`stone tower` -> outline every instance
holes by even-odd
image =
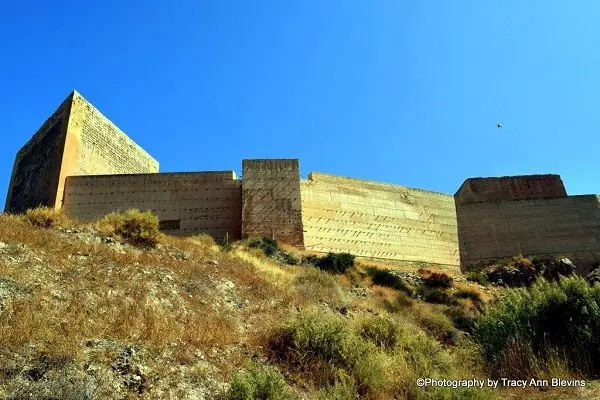
[[[74,90],[18,153],[15,160],[5,207],[7,212],[18,213],[37,206],[62,207],[65,180],[68,176],[122,174],[158,173],[158,162],[133,141],[78,93]]]

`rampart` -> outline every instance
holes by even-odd
[[[80,175],[154,173],[158,172],[158,163],[78,93],[73,91],[17,155],[6,202],[6,210],[13,212],[21,212],[40,205],[61,208],[65,181],[68,176]]]
[[[380,183],[312,172],[308,180],[301,181],[302,203],[302,220],[304,228],[304,244],[307,249],[319,252],[350,252],[363,257],[420,262],[457,266],[459,261],[456,231],[456,215],[452,196],[394,185]]]
[[[411,263],[423,263],[463,270],[477,264],[519,255],[569,256],[584,273],[600,261],[600,198],[596,195],[568,196],[559,175],[544,175],[467,179],[454,196],[400,186],[313,172],[305,179],[300,179],[298,159],[274,159],[242,160],[242,179],[237,179],[232,171],[173,173],[158,173],[158,163],[80,95],[74,91],[18,153],[15,160],[6,205],[7,212],[21,212],[40,205],[62,208],[69,215],[85,222],[97,220],[109,212],[135,208],[152,211],[159,217],[161,230],[173,234],[209,233],[219,241],[254,236],[264,236],[318,252],[348,252],[362,257]]]
[[[242,160],[242,174],[243,180],[242,189],[243,231],[245,236],[262,236],[277,239],[288,243],[301,245],[303,241],[303,230],[302,226],[299,169],[298,160],[272,159],[264,160]]]
[[[521,193],[504,200],[499,196],[490,192],[489,187],[497,185],[497,178],[467,180],[455,195],[457,217],[457,228],[462,269],[468,269],[474,265],[519,255],[537,255],[543,257],[562,255],[569,257],[582,272],[589,270],[600,260],[600,206],[599,197],[595,195],[567,196],[559,176],[523,176],[502,178],[507,187],[535,187],[545,180],[549,184],[527,193]],[[484,194],[493,200],[483,202]],[[481,192],[473,191],[473,187],[479,188]]]
[[[161,228],[169,234],[187,235],[201,233],[208,233],[220,241],[230,239],[241,239],[241,181],[237,180],[233,171],[214,172],[174,173],[87,176],[72,176],[67,178],[65,189],[63,209],[68,214],[84,222],[96,221],[112,211],[125,211],[132,208],[152,211],[161,220]]]

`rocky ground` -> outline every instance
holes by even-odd
[[[310,271],[304,266],[283,265],[266,257],[258,249],[249,249],[240,244],[224,249],[205,237],[182,238],[162,237],[155,249],[139,249],[87,226],[47,229],[33,227],[22,219],[4,215],[0,219],[0,398],[13,399],[215,399],[224,397],[233,374],[250,363],[267,361],[265,342],[270,330],[299,309],[316,306],[347,316],[387,313],[386,307],[401,300],[393,289],[372,285],[361,269],[335,277]],[[436,307],[420,302],[410,305],[410,319],[427,330],[438,316]],[[317,398],[319,390],[291,373],[286,376],[291,394],[298,398]],[[393,272],[407,282],[416,285],[423,279],[417,271],[408,269]],[[473,284],[485,298],[487,288]],[[455,277],[458,284],[468,284],[464,278]],[[509,390],[502,397],[513,398]]]

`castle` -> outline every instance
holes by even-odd
[[[556,175],[538,175],[492,178],[472,178],[465,181],[454,196],[400,186],[313,172],[305,179],[300,179],[298,159],[242,160],[242,179],[238,179],[233,171],[216,171],[181,173],[159,173],[159,164],[78,93],[73,92],[18,153],[15,161],[6,203],[6,211],[16,213],[41,205],[62,209],[66,214],[84,222],[95,221],[111,211],[123,211],[130,208],[150,210],[158,216],[161,230],[171,234],[209,233],[218,240],[232,240],[250,236],[266,236],[316,252],[349,252],[361,257],[416,263],[435,264],[442,268],[466,269],[475,264],[519,255],[569,256],[583,273],[600,262],[600,195],[568,196],[560,177]]]

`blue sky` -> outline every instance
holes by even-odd
[[[598,158],[600,123],[600,3],[596,1],[407,1],[301,0],[229,1],[110,1],[94,2],[7,2],[0,16],[0,62],[2,142],[0,149],[0,202],[4,200],[15,154],[72,89],[76,89],[161,163],[161,171],[234,170],[239,174],[242,158],[299,158],[302,176],[318,171],[450,193],[454,193],[467,177],[544,173],[560,173],[570,194],[600,193]]]

